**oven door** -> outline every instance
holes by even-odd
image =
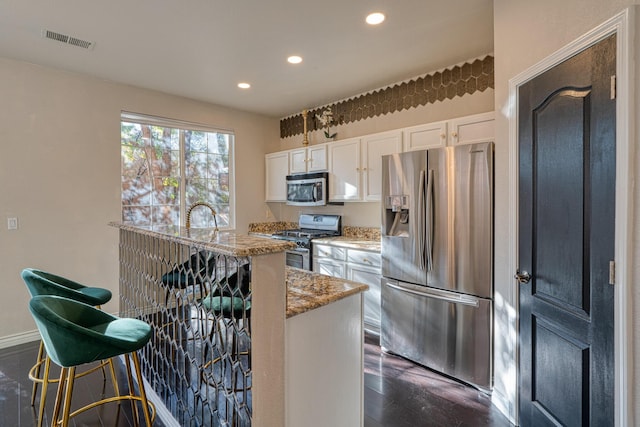
[[[286,265],[297,268],[307,270],[311,270],[310,261],[310,253],[309,249],[303,248],[297,248],[293,250],[286,251]]]

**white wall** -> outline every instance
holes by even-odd
[[[639,3],[638,1],[612,0],[541,0],[533,2],[506,0],[494,0],[495,103],[496,109],[496,159],[495,166],[496,196],[495,200],[496,226],[495,246],[496,256],[495,270],[496,300],[503,304],[496,304],[496,391],[512,399],[511,413],[515,413],[516,398],[515,355],[515,307],[509,304],[514,290],[513,272],[508,269],[507,263],[509,248],[508,224],[516,202],[509,199],[509,182],[518,178],[509,174],[508,163],[510,154],[509,139],[508,107],[510,102],[508,88],[509,80],[615,15],[629,5]],[[635,351],[640,347],[640,329],[636,315],[632,347]],[[640,218],[636,215],[636,229],[628,231],[635,236],[634,253],[640,248],[637,229]],[[640,405],[631,397],[636,419],[640,419]],[[633,283],[640,281],[640,270],[636,267]],[[631,378],[630,383],[635,385],[634,395],[640,391],[640,385]],[[639,301],[638,289],[632,296],[634,301]],[[632,370],[633,377],[637,379],[637,370]],[[638,255],[633,255],[631,259],[638,259]]]
[[[246,232],[248,222],[261,220],[264,195],[264,156],[267,143],[279,140],[279,120],[222,108],[217,106],[16,61],[0,59],[0,183],[0,265],[2,297],[0,301],[0,347],[20,341],[22,335],[36,329],[27,307],[29,295],[20,277],[21,269],[31,266],[57,273],[93,285],[111,289],[115,297],[104,309],[117,313],[118,307],[118,232],[107,223],[120,220],[120,114],[122,110],[195,122],[233,130],[236,136],[236,221],[238,232]],[[7,217],[19,217],[19,230],[7,231]]]
[[[338,135],[336,140],[340,140],[370,134],[474,114],[493,111],[494,107],[494,90],[489,88],[483,92],[477,92],[431,104],[363,120],[339,126],[335,128]],[[380,202],[346,202],[344,206],[331,206],[308,208],[289,206],[283,203],[268,203],[267,207],[270,216],[266,216],[266,210],[264,220],[274,219],[297,222],[300,213],[339,214],[343,216],[343,225],[354,226],[380,227]],[[302,135],[296,135],[288,138],[281,139],[279,144],[271,144],[268,152],[273,152],[301,147]],[[309,133],[310,146],[324,141],[321,130]]]

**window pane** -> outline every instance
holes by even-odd
[[[145,207],[123,207],[122,214],[122,221],[127,224],[142,226],[147,226],[151,225],[151,207],[147,206]]]
[[[229,226],[231,222],[230,202],[232,185],[229,181],[231,143],[233,139],[231,134],[176,128],[173,121],[171,126],[158,125],[159,121],[150,119],[149,124],[121,121],[121,150],[123,219],[130,223],[142,225],[167,224],[180,225],[180,207],[188,208],[191,204],[201,201],[209,203],[224,216],[218,218],[221,226]],[[211,213],[205,208],[198,208],[192,214],[191,222],[193,227],[208,227],[214,225]],[[184,142],[184,154],[180,150],[181,137]],[[181,170],[181,157],[184,157],[185,170]],[[182,182],[187,186],[182,190]]]
[[[185,148],[188,153],[193,151],[200,152],[207,152],[207,148],[208,138],[209,133],[207,133],[200,131],[193,131],[185,130]]]
[[[187,152],[185,163],[186,173],[187,177],[192,178],[206,178],[208,175],[208,157],[206,153]]]
[[[180,211],[179,206],[165,205],[160,205],[152,207],[153,219],[153,225],[172,225],[179,224],[179,217]]]
[[[150,205],[151,203],[151,185],[140,181],[123,181],[122,192],[122,202],[123,206]]]
[[[218,218],[218,224],[220,228],[228,227],[230,223],[229,221],[230,217],[230,210],[228,205],[219,205],[217,220]]]
[[[204,227],[214,227],[215,225],[214,219],[212,213],[207,207],[203,206],[198,206],[192,210],[190,219],[191,223],[191,227],[197,228]],[[220,226],[220,217],[216,214],[216,218],[219,228]]]
[[[153,204],[155,205],[166,204],[164,205],[170,204],[179,205],[180,200],[179,197],[180,177],[155,177],[154,180]]]

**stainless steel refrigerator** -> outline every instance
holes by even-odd
[[[466,382],[486,391],[492,388],[493,304],[493,143],[480,143],[383,156],[382,235],[382,303],[381,346],[386,350]]]

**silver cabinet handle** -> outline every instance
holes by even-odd
[[[514,276],[514,277],[518,282],[520,284],[527,284],[531,280],[531,276],[527,271],[523,271],[521,272],[518,270]]]

